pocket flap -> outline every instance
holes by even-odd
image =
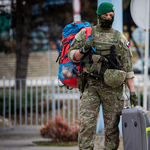
[[[116,97],[120,100],[123,100],[124,102],[124,98],[125,99],[123,95],[120,95]]]
[[[101,57],[100,55],[94,55],[96,54],[92,55],[92,59],[94,63],[100,62],[99,61]]]

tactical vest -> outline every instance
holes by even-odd
[[[85,58],[83,62],[84,62],[84,71],[87,73],[92,73],[90,72],[103,76],[105,71],[110,68],[109,61],[102,56],[110,56],[110,48],[113,44],[114,45],[117,47],[121,33],[120,35],[120,32],[112,28],[106,32],[105,32],[97,25],[92,27],[92,35],[91,35],[94,40],[94,47],[96,50],[96,52],[88,54]]]

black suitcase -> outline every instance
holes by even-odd
[[[133,107],[128,107],[123,109],[122,112],[122,124],[123,136],[123,140],[124,150],[150,150],[150,123],[149,112],[145,110],[145,109],[140,106],[137,106]]]

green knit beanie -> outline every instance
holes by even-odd
[[[96,12],[98,16],[99,15],[102,15],[109,12],[114,12],[114,5],[112,3],[106,2],[104,2],[100,4]]]

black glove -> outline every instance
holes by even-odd
[[[136,106],[137,104],[137,96],[135,92],[130,92],[130,97],[131,107],[132,105]]]
[[[81,54],[85,54],[88,53],[90,49],[93,45],[93,40],[91,39],[86,39],[84,46],[82,48],[81,47],[79,51]]]

